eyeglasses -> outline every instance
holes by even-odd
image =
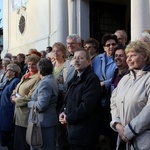
[[[9,71],[15,72],[11,69],[7,69],[6,71],[8,72]]]
[[[91,46],[87,47],[89,46],[84,46],[85,49],[95,48]]]
[[[110,47],[112,44],[112,46],[116,46],[116,43],[113,43],[105,45],[105,47]]]
[[[67,45],[73,45],[78,43],[67,43]]]
[[[52,53],[57,53],[61,52],[61,50],[53,50]]]

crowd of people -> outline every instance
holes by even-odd
[[[150,136],[150,125],[149,114],[150,110],[149,106],[150,88],[150,30],[144,30],[138,40],[127,43],[127,33],[123,30],[116,30],[116,33],[107,33],[103,35],[101,42],[104,52],[100,54],[99,51],[100,45],[99,41],[93,38],[87,38],[84,42],[78,34],[70,34],[66,39],[66,45],[60,42],[56,42],[52,47],[47,47],[46,50],[39,51],[35,49],[30,49],[27,54],[20,53],[16,56],[10,53],[6,54],[3,59],[0,59],[0,142],[1,146],[5,146],[9,150],[105,150],[146,150],[150,149],[150,144],[148,140]],[[43,141],[43,145],[39,148],[31,147],[26,141],[26,132],[28,123],[32,116],[32,110],[33,106],[36,108],[41,126]]]

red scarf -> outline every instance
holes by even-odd
[[[34,72],[29,72],[24,75],[24,78],[27,79],[31,76],[37,73],[38,71]]]

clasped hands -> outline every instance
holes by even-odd
[[[66,124],[67,123],[66,119],[66,115],[63,111],[59,116],[59,122],[62,124]]]
[[[128,138],[124,135],[124,126],[122,124],[118,123],[115,125],[116,130],[117,130],[119,135],[123,141],[129,143],[130,142]]]

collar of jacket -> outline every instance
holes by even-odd
[[[79,82],[86,77],[84,76],[88,76],[87,75],[92,69],[91,70],[91,65],[90,65],[86,68],[85,69],[81,74],[80,77],[79,76],[77,80],[77,70],[75,75],[76,79],[75,82],[72,83],[76,84],[79,83]]]
[[[150,71],[150,64],[148,64],[141,70],[146,71]]]

